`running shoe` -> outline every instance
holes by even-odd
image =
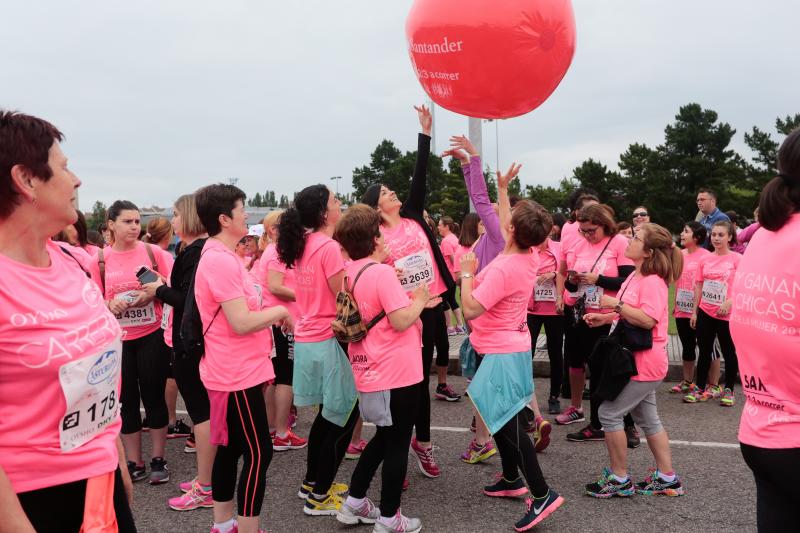
[[[228,530],[227,533],[238,533],[238,523],[234,523],[232,529]],[[222,531],[216,527],[212,526],[210,533],[222,533]],[[264,530],[259,529],[259,533],[260,533]]]
[[[127,461],[127,465],[130,476],[133,482],[141,481],[147,478],[147,472],[146,468],[144,464],[140,465],[136,465],[136,463],[132,461]]]
[[[548,400],[548,413],[551,414],[557,415],[561,413],[561,408],[560,401],[557,397],[551,396]]]
[[[317,500],[311,493],[306,499],[303,510],[304,514],[312,516],[330,516],[339,514],[343,502],[341,497],[329,490],[327,494],[323,496],[323,500]]]
[[[450,385],[446,384],[438,384],[435,391],[434,395],[436,399],[451,402],[455,402],[460,400],[461,396],[454,391]]]
[[[448,326],[447,331],[448,336],[455,336],[459,334],[459,329],[456,327],[449,327]]]
[[[639,447],[641,443],[640,435],[636,427],[632,426],[630,427],[625,427],[624,429],[626,437],[626,444],[629,449],[634,449]]]
[[[183,438],[188,437],[192,432],[191,428],[184,423],[182,419],[178,419],[174,425],[168,425],[167,436],[168,439]]]
[[[661,478],[659,470],[650,468],[648,477],[644,481],[636,483],[635,492],[641,495],[655,495],[678,496],[684,495],[684,490],[679,478],[676,474],[674,481],[667,481]]]
[[[710,391],[712,395],[712,398],[715,399],[720,398],[723,394],[723,389],[721,385],[713,385],[710,387]]]
[[[502,476],[502,472],[496,475],[495,483],[484,487],[483,492],[486,495],[492,497],[515,497],[523,495],[528,492],[527,486],[521,476],[512,481],[507,480]]]
[[[537,452],[544,451],[550,443],[550,434],[553,426],[546,420],[541,417],[537,417],[534,422],[535,426],[534,439],[534,445]]]
[[[730,388],[725,388],[720,401],[720,405],[724,406],[731,407],[735,405],[735,397],[733,392]]]
[[[411,449],[416,456],[420,470],[426,476],[430,478],[436,478],[440,476],[440,470],[433,456],[433,447],[427,449],[420,447],[415,437],[411,439]]]
[[[273,449],[276,451],[285,451],[306,448],[308,440],[298,436],[288,429],[287,435],[283,437],[276,435],[273,441]]]
[[[479,445],[474,438],[468,448],[460,457],[463,462],[470,464],[476,464],[488,459],[498,452],[490,439],[485,444]]]
[[[604,468],[600,478],[597,482],[588,484],[585,487],[586,494],[593,497],[604,499],[614,497],[629,497],[634,495],[635,491],[633,484],[630,477],[621,482],[617,480],[609,468]]]
[[[345,458],[349,460],[355,460],[359,459],[368,442],[362,439],[357,444],[350,443],[346,451]]]
[[[179,483],[179,489],[184,493],[188,492],[193,489],[191,488],[197,483],[197,479],[196,477],[192,479],[192,480],[184,482]]]
[[[169,499],[168,502],[169,507],[178,511],[188,511],[203,508],[213,508],[213,504],[212,493],[210,487],[206,489],[202,488],[199,484],[195,482],[189,491],[180,496]]]
[[[355,525],[359,523],[368,524],[374,524],[380,516],[380,511],[370,499],[365,497],[361,506],[357,508],[352,507],[345,501],[341,506],[336,516],[337,520],[342,523],[351,525]]]
[[[375,523],[373,529],[372,533],[418,533],[422,528],[422,522],[417,518],[410,518],[403,515],[399,508],[396,515],[388,520],[381,516]]]
[[[196,453],[196,443],[194,433],[191,433],[186,439],[184,449],[184,453]]]
[[[683,403],[697,403],[703,401],[707,401],[708,398],[702,399],[705,391],[696,386],[694,386],[688,393],[683,396]]]
[[[150,464],[150,470],[149,483],[152,485],[162,484],[168,482],[170,478],[167,463],[162,457],[153,457]]]
[[[349,488],[347,484],[334,482],[331,486],[330,492],[332,492],[338,496],[342,496],[347,494]],[[297,494],[298,498],[305,500],[313,489],[313,485],[303,481],[299,490]]]
[[[669,391],[670,393],[674,393],[687,394],[695,389],[695,384],[691,382],[683,379],[680,383],[672,387]]]
[[[582,409],[578,409],[573,406],[570,406],[563,412],[555,418],[556,423],[563,425],[567,425],[575,423],[584,422],[585,418],[584,413]]]
[[[526,514],[515,525],[515,530],[519,532],[526,531],[534,527],[543,520],[564,503],[564,499],[553,490],[549,489],[547,495],[541,498],[536,499],[526,498]]]
[[[575,442],[600,441],[604,441],[604,431],[592,428],[590,424],[579,431],[574,433],[569,433],[566,437],[568,441]]]

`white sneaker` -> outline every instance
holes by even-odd
[[[409,518],[403,515],[402,514],[399,508],[396,515],[389,520],[389,523],[383,523],[386,519],[382,516],[376,521],[373,529],[373,533],[418,533],[422,528],[422,522],[417,518]]]
[[[337,520],[343,523],[353,525],[360,523],[369,524],[373,524],[378,520],[380,513],[378,509],[369,498],[365,498],[363,504],[358,508],[353,507],[345,500],[337,514]]]

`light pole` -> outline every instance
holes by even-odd
[[[339,180],[343,179],[342,178],[341,176],[334,176],[329,179],[335,181],[336,185],[335,186],[336,192],[335,190],[337,198],[339,196],[338,187]]]

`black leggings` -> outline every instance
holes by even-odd
[[[378,467],[383,463],[380,505],[381,516],[390,517],[395,515],[400,506],[402,487],[407,471],[409,445],[411,440],[416,408],[419,398],[417,384],[390,390],[390,406],[392,426],[377,426],[375,436],[371,439],[362,453],[351,480],[350,495],[356,498],[364,498]]]
[[[201,380],[199,373],[199,359],[191,357],[183,353],[175,353],[172,365],[173,374],[179,391],[184,400],[189,417],[194,425],[208,421],[210,417],[210,405],[207,391]]]
[[[272,360],[273,367],[275,374],[274,385],[287,385],[291,387],[293,382],[293,336],[291,341],[282,331],[280,327],[273,326],[272,329],[276,355]]]
[[[527,314],[527,320],[528,328],[531,335],[531,353],[535,356],[537,339],[543,324],[547,341],[547,347],[550,364],[550,391],[549,395],[552,397],[558,397],[561,389],[563,376],[563,346],[564,320],[562,316],[556,315],[541,315]]]
[[[327,493],[331,486],[350,442],[355,425],[359,417],[358,403],[357,402],[343,428],[325,419],[322,415],[322,404],[311,427],[308,438],[307,469],[305,476],[305,482],[314,486],[313,493],[319,495]]]
[[[86,487],[87,479],[17,494],[24,512],[38,533],[79,533],[83,522]],[[114,489],[113,500],[119,533],[135,533],[136,529],[133,517],[131,512],[119,469],[117,469],[114,478]]]
[[[800,448],[786,449],[766,449],[739,443],[745,461],[753,473],[756,485],[757,513],[757,526],[760,533],[787,531],[794,531],[800,521],[800,499],[795,482],[800,474]]]
[[[422,349],[423,379],[418,386],[419,392],[419,399],[417,413],[415,422],[416,434],[418,441],[427,442],[431,441],[430,432],[430,394],[429,389],[430,369],[433,357],[434,345],[437,352],[436,362],[437,366],[447,366],[449,362],[449,343],[443,306],[441,304],[433,308],[423,310],[420,316],[422,323],[422,339],[423,345]]]
[[[269,435],[269,428],[264,393],[264,383],[244,390],[229,392],[226,418],[228,433],[228,446],[218,446],[212,470],[212,489],[215,502],[226,502],[232,500],[236,489],[239,516],[250,517],[259,515],[264,497],[266,481],[266,472],[272,458],[273,450]],[[238,490],[236,484],[239,457],[243,457],[243,464],[238,483]]]
[[[696,325],[697,340],[699,348],[699,358],[697,366],[697,386],[703,390],[707,384],[707,377],[711,362],[714,346],[714,339],[718,338],[725,363],[725,387],[733,390],[737,382],[738,362],[735,346],[731,337],[729,327],[729,322],[711,317],[701,309],[698,309],[698,313]]]
[[[548,492],[548,487],[538,462],[535,449],[526,431],[527,424],[524,409],[518,413],[497,432],[493,435],[495,443],[500,454],[504,479],[511,481],[515,480],[521,471],[533,496],[537,498],[545,496]]]
[[[696,330],[691,327],[689,318],[676,318],[675,320],[678,334],[682,347],[682,361],[696,361],[696,355],[697,339]]]
[[[168,425],[168,415],[165,394],[166,379],[169,371],[170,355],[169,349],[163,340],[163,331],[159,329],[143,337],[123,342],[121,373],[121,402],[122,434],[131,434],[142,430],[140,407],[140,400],[144,407],[150,429],[160,429]]]

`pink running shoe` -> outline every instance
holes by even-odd
[[[578,409],[573,406],[570,406],[563,412],[555,418],[556,422],[561,425],[566,425],[585,421],[584,413],[582,409]]]
[[[181,482],[179,485],[180,490],[184,493],[186,493],[192,490],[192,488],[197,481],[197,478],[193,478],[192,480],[184,482]]]
[[[233,528],[228,531],[228,533],[238,533],[238,524],[234,524]],[[221,533],[221,531],[217,528],[212,526],[210,533]],[[265,530],[260,529],[259,532],[260,533]]]
[[[348,447],[346,451],[345,458],[349,460],[356,460],[360,458],[361,454],[366,446],[368,442],[362,439],[356,444],[351,443]]]
[[[440,476],[440,469],[436,463],[433,454],[433,447],[427,449],[420,447],[415,437],[411,442],[411,449],[417,457],[419,468],[424,475],[430,478],[436,478]]]
[[[204,490],[196,482],[189,491],[180,496],[169,499],[168,504],[173,510],[182,511],[188,511],[203,508],[213,508],[212,490]]]

